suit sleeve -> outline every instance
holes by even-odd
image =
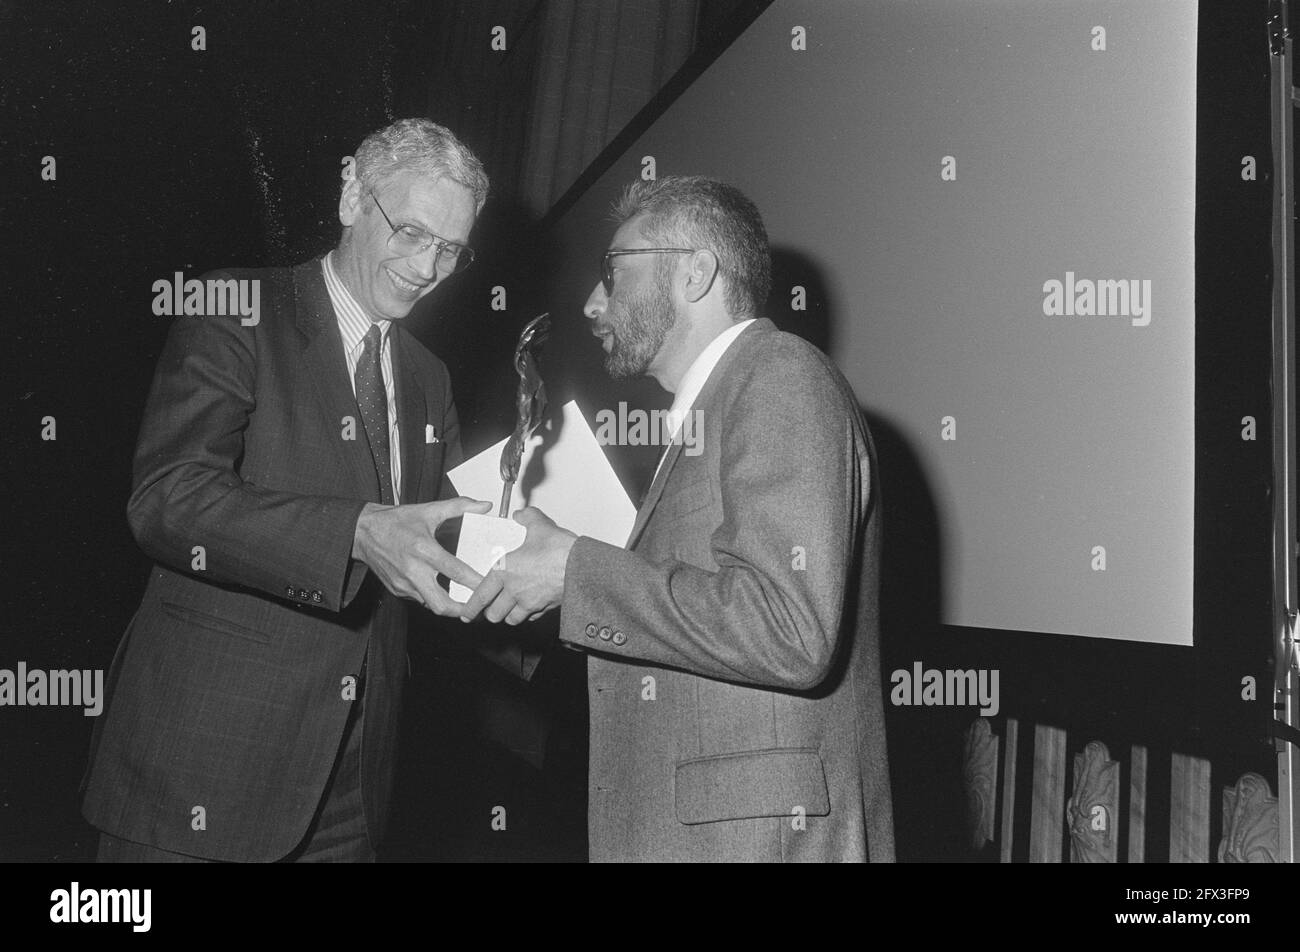
[[[215,317],[176,317],[158,362],[144,414],[134,460],[133,489],[128,505],[128,520],[138,544],[155,562],[217,582],[244,586],[285,598],[287,588],[322,593],[317,607],[338,612],[353,598],[368,570],[351,556],[354,531],[364,500],[299,494],[256,486],[241,479],[236,467],[243,454],[243,433],[256,406],[257,346],[255,332],[235,319]],[[202,546],[205,566],[195,571],[195,546]]]
[[[827,677],[835,653],[859,515],[858,488],[862,465],[855,437],[855,408],[845,399],[824,367],[809,360],[806,367],[758,368],[739,387],[717,432],[721,440],[720,483],[723,519],[709,539],[716,572],[679,560],[659,561],[585,537],[575,543],[568,558],[560,636],[567,642],[608,652],[612,657],[663,664],[708,677],[766,687],[808,691]],[[620,629],[628,640],[619,648],[590,638],[590,626]]]

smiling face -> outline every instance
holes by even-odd
[[[599,281],[584,306],[584,312],[592,322],[592,333],[600,339],[605,353],[604,368],[615,379],[635,377],[649,373],[677,319],[669,281],[661,267],[660,254],[618,256],[612,259],[613,289],[607,294]],[[609,246],[609,250],[654,247],[653,243],[641,236],[638,217],[630,220],[619,228]]]
[[[402,257],[387,247],[392,230],[372,197],[355,178],[342,192],[339,209],[340,221],[348,228],[336,252],[335,263],[348,290],[373,320],[400,320],[450,272],[436,264],[437,244],[418,255]],[[471,190],[449,179],[404,170],[377,187],[375,193],[394,226],[417,225],[445,240],[466,245],[477,214]]]

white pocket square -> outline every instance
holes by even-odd
[[[439,437],[436,428],[431,424],[425,424],[425,444],[435,444],[439,442]]]

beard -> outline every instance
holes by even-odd
[[[644,375],[676,322],[676,314],[667,281],[659,277],[652,287],[631,297],[618,308],[609,324],[613,332],[610,351],[604,358],[605,369],[613,379],[624,379]]]

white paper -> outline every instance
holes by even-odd
[[[526,537],[526,528],[512,519],[501,519],[494,515],[467,513],[463,516],[456,557],[481,575],[486,575],[502,557],[522,545]],[[467,602],[473,591],[452,579],[448,592],[452,599],[461,603]]]
[[[620,547],[626,544],[637,513],[575,400],[562,406],[558,419],[554,417],[536,431],[525,444],[519,474],[511,496],[509,515],[528,505],[541,510],[560,527]],[[447,473],[459,495],[492,502],[496,516],[503,486],[500,474],[500,460],[505,438]],[[474,536],[467,540],[466,533],[478,534],[483,527],[467,517],[462,526],[459,552],[469,544],[476,552],[482,540]],[[456,598],[456,589],[467,590],[453,584],[451,597]],[[492,542],[486,549],[489,553],[500,542]]]

